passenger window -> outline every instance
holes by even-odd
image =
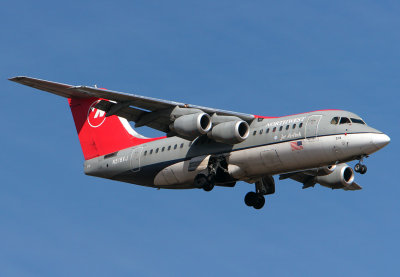
[[[168,146],[168,151],[171,150],[171,146]]]
[[[296,128],[296,124],[293,124],[292,129],[295,129]]]
[[[351,118],[351,120],[352,122],[357,124],[361,124],[365,125],[365,122],[363,120],[354,118]]]
[[[153,153],[153,149],[151,149],[150,152],[151,155]]]
[[[299,126],[299,128],[302,128],[303,124],[304,123],[300,123]]]
[[[184,144],[182,143],[180,146],[180,148],[183,148]]]
[[[276,127],[274,127],[273,130],[273,132],[276,132]]]
[[[262,128],[259,132],[260,136],[263,132],[263,129]]]
[[[287,131],[289,129],[289,125],[287,125],[286,128]]]
[[[280,126],[279,131],[282,131],[283,127],[284,126]]]
[[[270,129],[268,128],[267,127],[266,134],[269,133]]]
[[[165,148],[166,147],[162,147],[162,150],[160,151],[164,152]]]
[[[147,151],[145,151],[144,154],[145,157],[147,155]]]
[[[346,117],[342,117],[340,120],[340,124],[347,124],[351,123],[349,118]]]
[[[174,149],[177,149],[177,144],[175,144],[174,147]]]
[[[159,148],[157,148],[155,152],[156,153],[160,152],[159,151]]]
[[[334,125],[338,124],[339,120],[339,117],[336,117],[332,118],[332,119],[330,123]]]
[[[253,134],[253,136],[255,136],[257,132],[258,131],[254,131]]]

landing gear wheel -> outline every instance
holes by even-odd
[[[211,191],[214,187],[215,182],[214,181],[214,177],[211,175],[207,177],[207,176],[203,174],[200,174],[196,176],[194,182],[194,186],[198,188],[202,188],[205,191]]]
[[[247,193],[244,200],[246,205],[252,207],[253,207],[256,209],[260,209],[264,206],[265,202],[265,199],[263,195],[255,193],[256,192],[251,192]]]
[[[252,206],[256,209],[260,209],[264,206],[265,202],[265,197],[262,195],[258,194],[257,196],[257,200],[255,204]]]
[[[203,190],[209,192],[207,191],[211,191],[214,187],[214,184],[211,183],[207,181],[208,182],[204,185],[203,186]]]
[[[257,194],[254,192],[248,192],[245,197],[244,200],[245,204],[250,207],[255,205],[257,201]]]
[[[194,185],[195,187],[204,189],[204,191],[211,191],[214,187],[214,180],[213,178],[209,178],[205,175],[204,174],[201,174],[197,175],[194,181]]]
[[[365,174],[367,171],[367,166],[363,165],[362,164],[360,171],[358,171],[362,174]]]
[[[362,164],[358,163],[357,163],[354,168],[354,171],[358,173],[360,173],[363,166]]]
[[[204,186],[208,181],[206,175],[202,174],[200,174],[196,176],[194,180],[194,186],[198,188],[203,188]]]

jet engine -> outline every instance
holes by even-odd
[[[193,114],[183,115],[178,117],[170,127],[178,134],[189,139],[193,139],[210,131],[212,125],[211,123],[211,119],[209,115],[205,113],[197,113]]]
[[[340,164],[339,163],[333,171],[333,172],[327,175],[321,176],[316,176],[314,180],[316,182],[323,186],[335,189],[347,188],[347,187],[351,186],[354,181],[354,173],[352,168],[346,164]]]
[[[239,120],[235,121],[230,121],[221,123],[213,127],[213,128],[208,134],[209,137],[214,140],[223,143],[232,144],[236,144],[242,142],[248,138],[249,134],[249,126],[247,122]]]

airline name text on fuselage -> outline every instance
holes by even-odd
[[[306,117],[299,117],[301,118],[297,118],[285,120],[277,121],[269,123],[266,124],[267,127],[281,126],[283,125],[295,123],[303,122]]]

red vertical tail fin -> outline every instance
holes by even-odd
[[[101,100],[97,98],[69,98],[68,100],[75,123],[83,153],[85,160],[88,160],[93,158],[111,153],[130,147],[145,143],[156,139],[145,138],[134,131],[127,120],[114,115],[107,117],[104,111],[96,109],[95,105]]]

